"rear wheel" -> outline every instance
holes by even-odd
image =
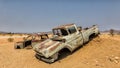
[[[93,35],[92,33],[89,37],[90,42],[96,35],[94,32]]]

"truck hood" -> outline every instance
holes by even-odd
[[[50,39],[48,39],[44,41],[35,45],[33,48],[36,52],[41,53],[45,52],[46,51],[50,51],[48,52],[52,51],[58,47],[58,46],[62,43],[58,41],[54,41]]]

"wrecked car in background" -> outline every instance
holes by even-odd
[[[38,34],[33,34],[26,37],[25,37],[23,41],[16,42],[14,45],[14,48],[17,49],[22,49],[29,46],[33,47],[34,45],[43,41],[46,39],[50,38],[49,37],[47,33],[42,33]]]

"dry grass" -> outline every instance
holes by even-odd
[[[116,35],[112,37],[106,34],[102,35],[99,35],[101,36],[94,39],[87,44],[83,47],[79,49],[72,54],[52,64],[48,64],[38,60],[34,57],[35,53],[32,49],[30,50],[25,49],[19,50],[14,49],[14,42],[19,41],[24,39],[22,38],[13,38],[16,40],[13,42],[8,42],[6,38],[4,39],[0,39],[0,68],[120,68],[120,35]]]

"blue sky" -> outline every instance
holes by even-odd
[[[107,30],[112,28],[115,29],[120,29],[120,1],[93,1],[71,0],[18,0],[1,0],[0,3],[0,31],[17,32],[44,32],[49,31],[54,27],[62,24],[73,23],[78,24],[76,25],[85,27],[90,26],[94,24],[96,24],[99,26],[100,30]]]

